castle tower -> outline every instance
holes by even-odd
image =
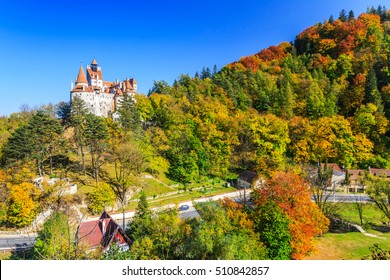
[[[88,82],[82,66],[80,66],[79,72],[77,77],[76,80],[76,86],[78,85],[82,85],[87,86],[88,84]]]
[[[103,88],[103,78],[102,74],[101,67],[98,67],[98,65],[96,61],[96,59],[94,59],[91,64],[92,65],[87,65],[87,79],[89,84],[96,89],[100,89],[100,92]]]

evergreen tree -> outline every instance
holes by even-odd
[[[201,70],[200,78],[204,80],[204,79],[209,78],[211,78],[211,72],[209,68],[210,67],[203,67],[202,72]]]
[[[131,237],[134,241],[142,238],[150,234],[150,230],[152,221],[152,213],[149,207],[145,191],[142,190],[140,193],[140,197],[138,203],[138,205],[133,218],[131,222],[129,222],[128,226],[128,230],[126,231],[127,235]]]
[[[213,68],[212,76],[214,77],[214,74],[215,76],[218,72],[218,70],[217,65],[214,65]]]
[[[329,18],[328,22],[331,24],[334,23],[334,18],[332,14]]]
[[[141,122],[140,115],[135,105],[135,100],[132,96],[128,94],[124,94],[123,98],[119,103],[118,114],[119,112],[119,120],[121,124],[121,125],[125,131],[138,131],[141,127]]]
[[[50,162],[50,174],[52,171],[52,162],[53,150],[57,143],[58,138],[62,130],[58,120],[53,118],[43,111],[38,111],[31,118],[27,125],[21,127],[14,132],[4,146],[3,151],[3,158],[6,164],[14,162],[18,160],[27,161],[34,159],[40,176],[45,175],[44,161],[48,158]]]
[[[382,101],[380,93],[377,86],[377,77],[375,72],[373,68],[370,68],[370,69],[367,75],[365,89],[365,96],[364,100],[365,104],[370,103],[375,104],[378,108],[382,108]]]
[[[62,120],[63,125],[67,126],[70,122],[71,113],[71,109],[70,102],[60,102],[57,106],[57,111],[56,113],[58,117]]]
[[[5,144],[2,149],[2,165],[10,165],[16,161],[20,161],[24,162],[30,160],[34,150],[32,140],[30,137],[30,132],[27,125],[23,125],[14,131]]]
[[[85,175],[86,175],[85,158],[85,153],[84,149],[85,145],[85,139],[84,134],[86,122],[86,116],[88,112],[87,107],[84,101],[78,96],[74,96],[71,102],[70,113],[70,124],[74,129],[74,134],[73,136],[75,144],[76,144],[78,153],[81,157],[82,167]]]
[[[383,12],[383,9],[381,5],[379,5],[377,9],[377,14],[380,16],[382,16]]]
[[[347,17],[346,10],[344,9],[342,9],[339,15],[339,18],[338,19],[342,22],[343,22],[347,21]]]
[[[350,21],[355,19],[355,16],[353,10],[350,10],[348,16],[348,20]]]

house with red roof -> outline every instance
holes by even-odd
[[[348,174],[348,179],[349,183],[348,188],[348,192],[365,192],[366,187],[365,183],[366,171],[361,169],[349,169],[347,170]]]
[[[368,175],[379,178],[383,179],[390,180],[390,169],[372,168],[368,167],[368,171],[360,169],[348,169],[348,173],[349,181],[348,191],[353,192],[365,192],[367,186],[365,181]]]
[[[80,224],[77,230],[76,235],[76,239],[78,243],[86,246],[92,250],[95,249],[104,251],[108,251],[113,243],[121,250],[125,251],[129,250],[130,246],[132,242],[115,220],[105,211],[104,211],[99,219],[84,222]]]
[[[334,163],[321,163],[321,166],[323,170],[325,167],[325,165],[328,170],[332,170],[331,187],[332,190],[334,190],[342,185],[345,181],[345,172],[338,164]]]
[[[374,176],[379,178],[386,179],[390,180],[390,169],[371,168],[369,167],[368,169],[370,174]]]

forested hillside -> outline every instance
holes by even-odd
[[[156,82],[148,97],[140,98],[137,107],[145,120],[144,129],[158,148],[170,162],[169,175],[178,181],[195,180],[199,176],[217,176],[226,177],[231,172],[247,169],[267,174],[274,170],[289,168],[293,165],[322,161],[335,162],[345,167],[390,167],[389,139],[390,95],[389,55],[390,49],[390,29],[389,12],[380,6],[355,18],[352,11],[348,14],[343,10],[337,20],[330,19],[306,29],[291,43],[286,42],[265,49],[254,55],[245,57],[224,67],[219,71],[206,68],[194,77],[182,75],[171,87],[164,82]]]

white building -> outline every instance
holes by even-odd
[[[98,65],[95,59],[94,59],[91,64],[86,66],[87,75],[86,76],[82,66],[81,65],[76,79],[75,86],[72,82],[72,89],[70,93],[71,102],[75,96],[80,97],[86,104],[89,111],[98,116],[107,117],[112,115],[120,105],[120,102],[124,94],[128,94],[133,97],[137,90],[137,84],[135,79],[126,79],[121,82],[116,81],[114,82],[108,82],[103,80],[102,70]]]

